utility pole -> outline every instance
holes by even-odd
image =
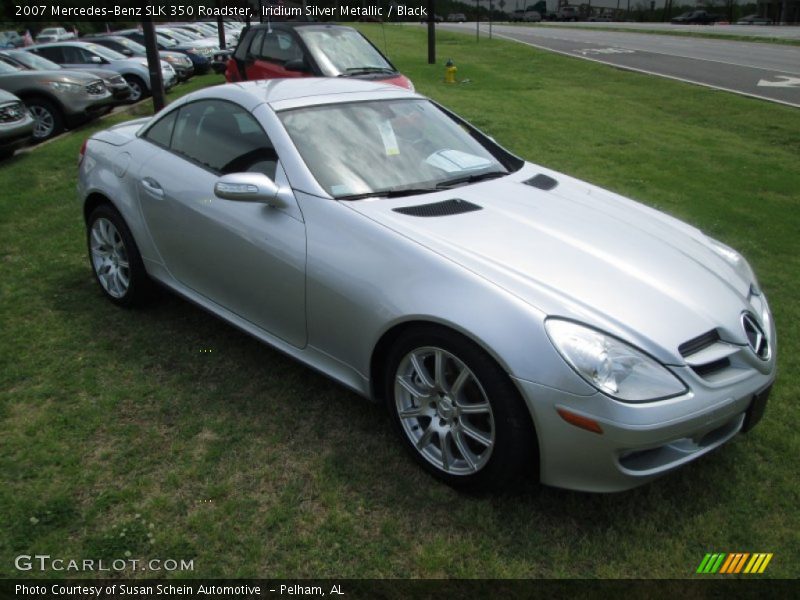
[[[165,97],[160,58],[159,56],[154,27],[151,17],[147,16],[142,18],[142,29],[144,35],[150,81],[150,86],[153,100],[154,112],[160,111],[165,105]]]
[[[436,51],[435,28],[435,0],[427,0],[428,19],[427,22],[428,46],[428,64],[436,64]]]
[[[223,19],[221,15],[222,10],[219,10],[219,13],[217,17],[217,22],[219,42],[219,46],[222,51],[226,48],[225,29],[223,23]],[[221,9],[221,0],[217,0],[216,3],[217,8]]]

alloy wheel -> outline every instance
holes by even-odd
[[[453,475],[469,475],[479,472],[488,462],[495,444],[495,423],[491,405],[482,385],[473,372],[455,355],[441,348],[428,346],[414,349],[401,360],[395,374],[395,405],[402,429],[418,453],[442,472]]]
[[[98,279],[105,291],[114,298],[121,298],[126,294],[130,285],[130,268],[127,251],[119,231],[110,220],[102,217],[95,220],[91,227],[90,242],[92,264]]]
[[[29,110],[35,121],[33,134],[36,139],[45,139],[53,134],[55,127],[55,118],[53,114],[43,106],[37,105],[29,106]]]

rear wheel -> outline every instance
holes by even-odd
[[[431,474],[455,487],[482,488],[500,487],[521,474],[526,468],[533,472],[536,467],[535,445],[531,420],[519,395],[507,375],[488,354],[468,339],[450,330],[436,329],[406,332],[398,339],[389,357],[385,393],[390,414],[394,425],[409,452]]]
[[[140,253],[127,226],[119,212],[110,205],[104,203],[93,210],[87,224],[87,243],[90,261],[95,277],[104,293],[112,302],[124,306],[134,306],[142,303],[150,297],[153,286],[145,270]]]
[[[40,142],[55,136],[64,131],[64,118],[61,109],[49,100],[36,98],[26,101],[26,104],[35,122],[33,135],[34,141]]]

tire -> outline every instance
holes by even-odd
[[[502,488],[526,472],[538,475],[538,458],[532,421],[522,399],[506,373],[487,353],[469,339],[448,329],[432,327],[407,331],[400,336],[389,353],[384,385],[385,398],[392,423],[407,450],[422,467],[437,478],[454,487],[475,490]],[[442,365],[437,378],[437,361]]]
[[[127,307],[140,306],[152,297],[154,286],[145,270],[141,256],[129,229],[118,211],[109,204],[102,204],[93,210],[87,222],[87,246],[89,261],[96,279],[106,297],[117,305]]]
[[[149,93],[144,82],[140,77],[133,75],[125,75],[124,78],[131,89],[131,93],[128,99],[129,102],[134,103],[146,97]]]
[[[35,120],[35,124],[33,136],[34,142],[41,142],[51,138],[63,132],[65,127],[64,117],[61,108],[49,100],[42,98],[34,98],[24,101]]]

